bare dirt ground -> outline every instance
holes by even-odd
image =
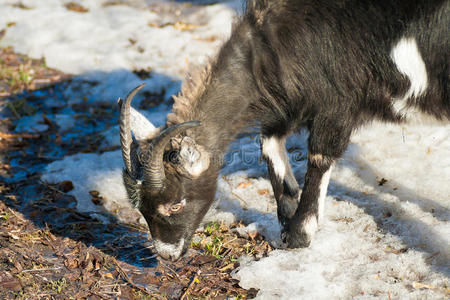
[[[108,225],[75,210],[76,199],[67,193],[74,187],[70,181],[50,185],[40,180],[40,175],[45,165],[68,154],[110,151],[99,146],[97,133],[81,134],[74,137],[70,142],[62,141],[57,125],[44,116],[44,121],[49,130],[39,133],[14,133],[14,127],[18,119],[42,111],[47,94],[54,96],[70,82],[71,76],[46,67],[44,61],[30,59],[16,53],[11,49],[0,49],[0,112],[2,116],[0,123],[0,299],[9,299],[164,299],[253,298],[258,291],[242,289],[229,274],[239,266],[238,257],[247,256],[257,259],[265,256],[273,249],[258,235],[239,236],[235,229],[243,224],[229,226],[213,223],[206,225],[203,230],[197,232],[187,254],[177,262],[164,261],[157,257],[147,236],[147,228],[137,223],[121,223],[113,218]],[[115,108],[99,105],[91,107],[90,117],[83,116],[83,123],[96,122],[103,117],[106,124],[113,124],[117,119]],[[101,206],[102,196],[91,190],[92,201]],[[52,108],[52,112],[56,112],[62,108]],[[153,96],[153,101],[161,101]],[[74,106],[73,111],[81,110]]]

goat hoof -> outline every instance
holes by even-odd
[[[309,247],[310,243],[310,239],[306,236],[305,235],[301,235],[291,234],[285,231],[282,231],[281,236],[281,243],[282,241],[281,247],[284,248],[289,248],[293,249],[296,248],[304,248]]]
[[[310,246],[311,240],[310,236],[309,236],[305,233],[286,233],[283,242],[286,243],[288,248],[305,248]]]
[[[317,216],[313,215],[307,216],[309,217],[299,219],[295,217],[290,220],[288,226],[285,238],[285,242],[286,242],[289,248],[302,248],[309,247],[312,240],[318,228]]]

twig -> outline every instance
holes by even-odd
[[[59,253],[58,252],[57,246],[56,248],[53,244],[53,240],[52,242],[48,236],[45,236],[45,240],[47,241],[49,246],[52,248],[55,253]]]
[[[224,272],[230,269],[233,269],[235,267],[234,263],[231,263],[229,264],[224,267],[220,269],[218,269],[222,272]]]
[[[39,182],[47,188],[51,189],[53,191],[63,194],[63,195],[67,195],[68,194],[56,188],[41,180]]]
[[[144,247],[143,248],[133,251],[129,253],[124,256],[126,258],[130,257],[130,256],[135,254],[144,250],[148,249],[150,248]]]
[[[428,261],[427,262],[434,258],[435,257],[440,254],[440,251],[438,251],[434,253],[424,260]]]
[[[234,239],[229,240],[222,244],[222,246],[223,246],[234,241],[238,239],[237,237],[232,238]]]
[[[119,296],[120,294],[120,292],[107,292],[105,291],[101,293],[108,295],[112,295]]]
[[[191,287],[198,283],[199,281],[197,276],[201,274],[201,270],[198,270],[194,278],[190,283],[180,299],[183,300],[188,299],[187,297],[189,292],[190,292]]]
[[[229,185],[231,194],[237,198],[241,201],[248,207],[248,203],[240,196],[233,191],[233,187],[230,181],[229,180],[229,179],[224,176],[221,177],[226,181],[228,185]]]
[[[140,261],[153,259],[153,258],[157,257],[157,254],[154,254],[154,255],[147,257],[141,258],[139,259]]]
[[[168,265],[161,260],[160,259],[160,264],[164,266],[166,268],[170,270],[168,271],[171,271],[178,279],[179,277],[176,271]]]
[[[131,224],[120,223],[120,224],[111,223],[109,226],[124,227],[131,229],[140,233],[148,234],[148,229],[146,229],[136,226],[134,226]]]
[[[223,258],[227,257],[231,252],[232,250],[233,249],[229,248],[222,254]],[[222,247],[224,246],[223,244]]]
[[[101,285],[100,288],[107,288],[112,287],[116,288],[115,287],[125,286],[128,284],[126,283],[120,284],[116,283],[115,284]]]
[[[106,296],[103,294],[95,291],[89,290],[88,292],[92,294],[93,295],[95,295],[101,298],[102,299],[110,299],[110,297]]]
[[[23,222],[27,222],[26,221],[23,217],[16,213],[13,209],[9,208],[8,208],[11,213],[17,218],[21,221]]]
[[[112,259],[114,264],[116,265],[120,275],[121,275],[121,277],[133,287],[148,295],[153,296],[155,295],[151,293],[146,289],[135,284],[129,277],[126,273],[121,267],[115,258],[113,257]]]
[[[435,289],[435,287],[431,285],[427,284],[425,284],[418,282],[413,282],[412,286],[416,289]]]
[[[17,139],[17,138],[32,139],[39,138],[40,136],[36,134],[13,134],[0,132],[0,138],[9,139]]]
[[[129,243],[128,245],[124,246],[117,246],[113,248],[117,250],[131,248],[135,246],[136,245],[142,244],[142,241],[137,241],[139,242]],[[121,242],[121,239],[117,239],[117,238],[112,241],[107,241],[102,244],[107,246],[110,247],[110,245],[115,243],[117,242]],[[151,245],[151,246],[144,247],[140,249],[135,251],[136,252],[143,251],[141,250],[147,249],[151,249],[155,247]],[[133,252],[129,254],[126,257],[135,253]],[[132,237],[133,239],[133,236],[126,236],[128,237]]]
[[[57,270],[63,268],[61,267],[55,267],[53,268],[48,268],[34,269],[22,270],[21,273],[29,272],[33,272],[50,271]]]

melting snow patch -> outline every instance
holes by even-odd
[[[48,130],[48,125],[43,123],[44,122],[43,115],[41,114],[37,114],[35,115],[22,117],[17,124],[15,130],[17,132],[42,132]]]
[[[383,297],[388,299],[388,293],[394,298],[400,299],[409,298],[421,298],[426,295],[440,299],[445,299],[442,293],[432,291],[416,290],[412,288],[415,282],[426,282],[434,286],[444,286],[447,279],[425,262],[428,255],[411,249],[395,251],[402,248],[402,242],[397,237],[380,232],[373,218],[364,213],[363,209],[346,202],[337,202],[328,197],[327,202],[328,207],[325,222],[309,249],[281,250],[273,251],[267,258],[242,264],[234,276],[244,288],[260,288],[258,299],[298,299],[298,297],[306,297],[312,299],[338,299]]]
[[[23,9],[13,6],[9,0],[0,4],[3,18],[0,22],[0,28],[6,28],[6,24],[16,24],[7,30],[0,44],[12,46],[18,51],[34,58],[45,57],[48,66],[73,74],[80,74],[97,70],[108,72],[120,69],[151,69],[162,74],[182,76],[186,70],[186,63],[191,62],[197,64],[202,62],[205,54],[211,55],[231,31],[231,21],[235,14],[234,9],[225,3],[184,9],[182,15],[169,11],[168,13],[155,11],[148,7],[133,7],[131,0],[129,5],[102,6],[104,1],[81,1],[82,5],[89,9],[86,13],[76,13],[65,8],[65,1],[53,0],[30,0],[21,2],[31,9]],[[188,31],[182,27],[172,26],[178,21],[193,25]]]
[[[131,207],[128,202],[126,192],[122,180],[121,174],[123,166],[120,150],[101,154],[78,154],[66,157],[60,161],[56,161],[48,165],[45,173],[41,179],[51,183],[55,183],[68,180],[72,181],[74,189],[68,193],[77,197],[77,209],[86,212],[98,212],[104,209],[92,203],[89,192],[94,190],[99,192],[101,196],[105,198],[105,207],[107,210],[113,208],[115,203],[125,207]]]
[[[16,132],[43,132],[48,130],[49,126],[45,123],[44,116],[41,112],[37,114],[32,116],[26,116],[21,118],[18,122],[15,129]],[[75,126],[75,119],[71,115],[61,114],[57,114],[53,115],[46,115],[46,118],[58,126],[61,132],[67,131]]]

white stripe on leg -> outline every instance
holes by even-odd
[[[322,222],[324,213],[325,200],[330,179],[333,166],[331,165],[327,171],[323,174],[319,188],[318,207],[318,218],[319,224]]]
[[[313,238],[318,229],[318,222],[316,216],[312,215],[310,216],[309,216],[303,221],[302,226],[304,232],[307,236],[309,241],[311,241]]]
[[[301,227],[306,235],[308,240],[311,241],[314,237],[315,233],[316,233],[323,218],[324,212],[325,199],[330,178],[332,170],[332,164],[327,171],[323,174],[321,179],[317,196],[318,210],[317,215],[314,214],[308,215],[302,223]]]
[[[273,167],[274,171],[276,175],[280,180],[284,180],[286,173],[286,166],[280,152],[280,140],[273,136],[269,138],[262,138],[262,154],[268,159],[269,159]]]

